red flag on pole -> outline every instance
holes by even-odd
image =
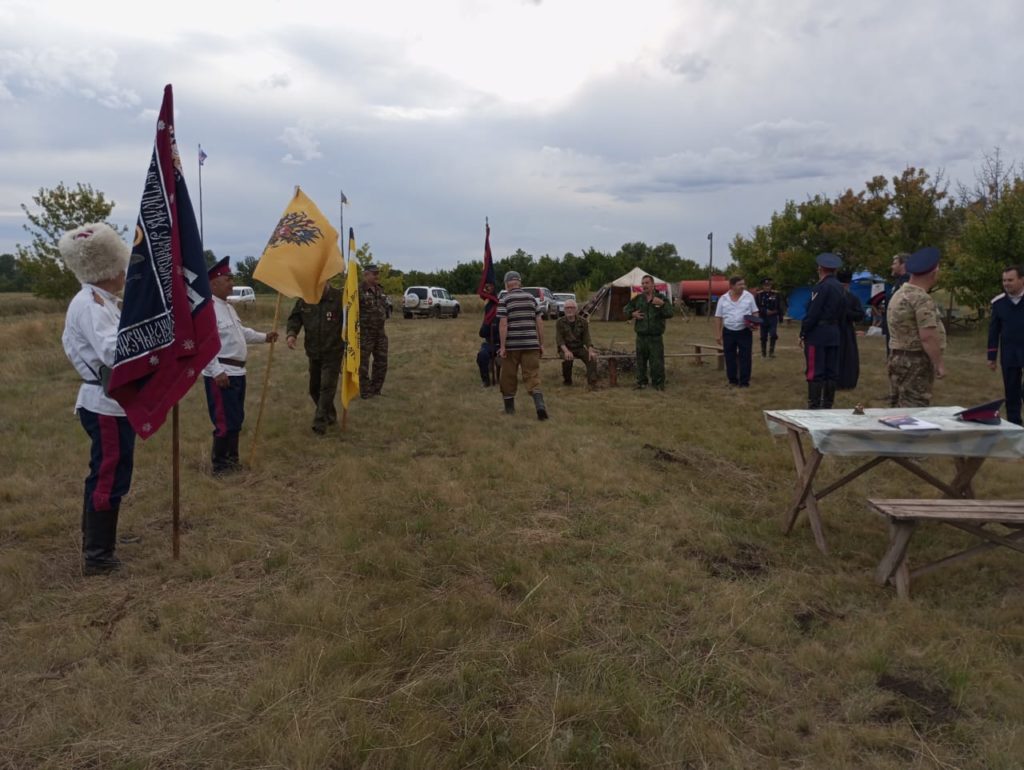
[[[154,434],[164,422],[169,411],[187,392],[220,348],[220,344],[207,272],[198,228],[182,172],[180,159],[174,135],[172,86],[166,85],[157,125],[155,144],[146,178],[127,276],[114,364],[109,385],[110,395],[122,405],[133,428],[143,440]]]

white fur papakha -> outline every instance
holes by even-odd
[[[85,225],[65,233],[58,242],[58,248],[63,262],[82,283],[93,283],[117,277],[122,271],[127,269],[131,251],[129,247],[115,230],[105,223],[95,223]]]

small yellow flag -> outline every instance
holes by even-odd
[[[347,344],[341,374],[341,398],[343,410],[347,410],[350,401],[359,395],[360,389],[359,371],[361,352],[360,344],[358,267],[354,258],[350,258],[343,295],[344,321],[344,338]],[[350,228],[350,255],[355,249],[354,236]]]
[[[338,234],[311,199],[296,186],[295,194],[274,230],[254,272],[253,277],[289,297],[300,297],[308,303],[315,304],[320,301],[324,284],[332,277],[344,270],[344,259],[338,247]]]

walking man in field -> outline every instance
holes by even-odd
[[[1003,293],[994,298],[991,303],[991,317],[989,327],[987,356],[989,369],[995,372],[997,353],[1000,359],[1004,386],[1007,421],[1022,425],[1022,380],[1024,376],[1024,300],[1024,273],[1021,265],[1011,265],[1002,272]]]
[[[213,436],[211,458],[213,475],[218,476],[241,469],[239,454],[239,436],[244,420],[244,405],[246,389],[247,344],[275,342],[278,337],[277,331],[259,332],[242,324],[234,308],[226,299],[232,294],[233,280],[228,257],[224,257],[208,270],[221,347],[219,354],[202,370],[209,414],[213,425]]]
[[[379,285],[379,269],[377,265],[370,264],[364,270],[363,280],[359,289],[359,316],[361,356],[359,373],[360,381],[361,398],[366,399],[381,395],[388,367],[388,338],[385,331],[385,323],[387,316],[387,297]]]
[[[342,292],[328,283],[324,284],[321,300],[312,305],[299,298],[287,320],[286,342],[290,350],[295,348],[299,332],[304,330],[304,347],[309,363],[309,394],[315,405],[316,409],[312,425],[313,432],[322,435],[326,433],[328,427],[337,423],[335,401],[344,349],[342,338],[343,317],[342,308]]]
[[[103,574],[118,570],[122,563],[116,554],[117,528],[121,499],[128,493],[132,478],[135,434],[121,406],[106,394],[104,384],[113,365],[121,312],[120,303],[131,249],[109,225],[96,222],[68,232],[59,240],[58,247],[62,260],[83,285],[69,305],[62,340],[65,353],[81,379],[75,406],[76,413],[91,442],[89,475],[85,478],[82,529],[83,572],[87,575]]]
[[[778,327],[782,312],[782,299],[780,295],[775,289],[771,278],[764,278],[761,283],[761,288],[755,298],[761,323],[760,328],[760,336],[761,358],[774,358],[776,344],[778,337]]]
[[[912,254],[906,261],[906,269],[911,277],[893,296],[887,311],[891,349],[888,361],[888,370],[893,407],[924,407],[930,405],[934,380],[945,376],[943,353],[946,343],[945,330],[934,302],[928,293],[937,282],[940,253],[935,247],[926,247]]]
[[[730,290],[716,303],[715,319],[718,343],[723,349],[728,381],[730,385],[744,388],[749,387],[752,367],[752,346],[753,336],[751,327],[758,320],[758,307],[752,294],[747,291],[744,279],[740,276],[734,276],[729,279]]]
[[[556,345],[562,360],[563,384],[572,386],[572,372],[575,359],[582,361],[586,369],[588,389],[593,390],[597,385],[597,352],[592,344],[588,320],[579,316],[576,300],[569,299],[564,302],[564,316],[556,321]]]
[[[645,388],[648,383],[648,366],[650,369],[650,382],[656,390],[665,390],[665,370],[663,336],[667,319],[673,316],[672,304],[665,295],[655,290],[654,279],[646,274],[641,281],[642,291],[625,306],[623,311],[629,319],[633,320],[636,337],[636,380],[635,389]]]
[[[538,419],[546,421],[549,417],[540,387],[539,364],[543,351],[543,323],[540,310],[533,296],[522,290],[521,275],[515,271],[509,271],[503,276],[507,293],[499,300],[497,314],[499,321],[499,355],[502,360],[499,380],[506,414],[514,414],[519,372],[521,371],[523,383],[534,402]]]

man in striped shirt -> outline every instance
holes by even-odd
[[[533,296],[521,289],[522,284],[520,273],[510,270],[503,276],[507,293],[499,301],[497,313],[499,324],[500,357],[503,361],[500,372],[500,385],[506,414],[514,414],[518,375],[520,368],[524,385],[533,398],[539,420],[549,419],[540,386],[539,362],[543,352],[543,325],[540,311]]]

